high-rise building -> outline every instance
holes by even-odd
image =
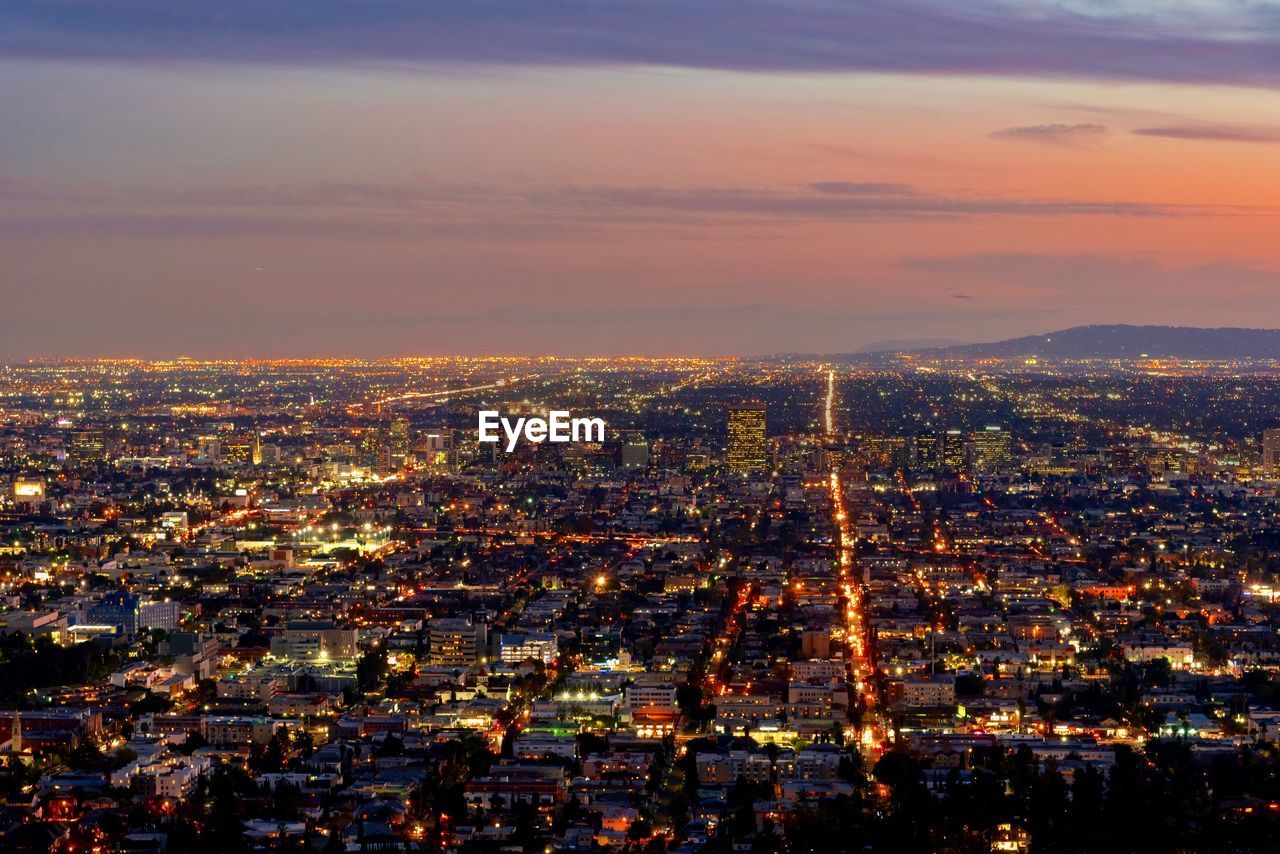
[[[941,453],[941,463],[944,468],[954,471],[959,471],[965,468],[965,438],[963,432],[958,429],[951,429],[946,431],[942,438]]]
[[[362,437],[360,444],[360,464],[372,470],[382,470],[385,456],[384,451],[389,452],[389,448],[384,443],[382,435],[376,429],[368,429]]]
[[[1280,469],[1280,428],[1270,428],[1265,430],[1263,434],[1262,447],[1263,466],[1270,473],[1277,473]]]
[[[937,469],[941,461],[941,444],[937,433],[922,433],[915,437],[914,446],[914,467],[923,471],[932,471]]]
[[[1110,448],[1109,454],[1111,471],[1115,474],[1131,474],[1137,465],[1137,458],[1133,449],[1127,445],[1115,445]]]
[[[392,421],[390,429],[390,441],[393,454],[403,457],[409,453],[410,445],[410,428],[409,421],[404,418],[398,418]]]
[[[875,468],[899,468],[905,464],[906,438],[901,436],[866,436],[861,439],[860,445],[869,465]]]
[[[976,468],[986,470],[1001,468],[1008,465],[1012,458],[1012,445],[1010,432],[998,426],[987,426],[973,436],[972,443],[974,464]]]
[[[413,448],[418,464],[431,468],[451,468],[457,464],[457,452],[455,434],[452,429],[446,428],[439,431],[423,434]]]
[[[79,430],[72,433],[70,439],[70,454],[75,462],[98,461],[104,459],[106,443],[103,431],[99,430]]]
[[[222,445],[220,440],[215,437],[200,437],[198,444],[197,452],[200,459],[210,462],[216,463],[222,460]]]
[[[649,446],[643,434],[637,431],[632,431],[624,435],[620,449],[620,465],[624,468],[644,468],[648,466],[649,458]]]
[[[730,473],[743,474],[755,471],[763,471],[767,466],[766,410],[762,404],[737,404],[729,407],[728,424],[729,446],[727,456],[727,462]]]
[[[256,431],[253,436],[246,437],[244,436],[232,438],[220,443],[220,450],[219,461],[230,464],[239,465],[247,465],[253,463],[256,452],[260,456],[260,447],[256,445],[257,437]]]

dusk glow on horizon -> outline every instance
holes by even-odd
[[[1280,327],[1280,11],[1274,3],[1015,3],[869,2],[847,11],[819,2],[550,4],[341,2],[156,6],[141,2],[19,2],[0,10],[0,249],[5,261],[0,357],[86,356],[735,355],[848,352],[883,339],[984,341],[1093,323]]]
[[[0,5],[0,792],[0,852],[337,852],[615,854],[1269,851],[1280,832],[1280,0],[8,0]]]

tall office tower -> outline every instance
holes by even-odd
[[[256,433],[254,437],[237,437],[229,439],[221,444],[220,453],[220,461],[238,465],[247,465],[253,461],[255,447]]]
[[[398,418],[392,421],[390,429],[390,441],[392,453],[401,457],[407,456],[410,449],[410,428],[409,421],[404,418]]]
[[[414,450],[420,464],[434,468],[451,468],[457,464],[457,454],[455,434],[451,428],[445,428],[439,431],[423,434],[415,446]]]
[[[263,461],[263,454],[260,434],[255,430],[253,434],[253,439],[251,451],[251,463],[255,466],[261,465]]]
[[[922,433],[915,437],[914,446],[914,467],[924,471],[933,471],[939,467],[941,460],[941,449],[939,437],[936,433]]]
[[[99,430],[78,430],[71,433],[69,450],[72,458],[75,462],[96,461],[104,459],[106,443],[103,431]]]
[[[942,438],[941,455],[942,466],[952,471],[962,471],[965,466],[965,440],[963,432],[958,429],[951,429],[946,431]]]
[[[647,468],[649,460],[649,446],[644,434],[638,431],[630,431],[624,435],[620,449],[620,465],[624,468]]]
[[[974,435],[972,442],[974,463],[975,467],[985,470],[997,469],[1008,465],[1012,458],[1012,446],[1010,432],[998,426],[988,426]]]
[[[1280,470],[1280,428],[1270,428],[1264,430],[1262,444],[1263,465],[1268,473],[1275,473]]]
[[[906,458],[907,438],[899,436],[868,436],[862,438],[860,444],[869,466],[873,468],[900,468],[906,466]]]
[[[1133,449],[1126,445],[1115,445],[1110,448],[1110,467],[1113,474],[1130,474],[1136,466],[1137,459]]]
[[[739,474],[765,470],[767,466],[766,411],[762,404],[738,404],[729,407],[728,424],[729,446],[727,456],[727,463],[730,473]]]
[[[384,444],[381,436],[376,429],[368,429],[362,437],[360,445],[360,463],[371,469],[378,469],[382,462]]]
[[[201,459],[213,462],[219,462],[222,457],[222,445],[219,439],[212,437],[200,437],[197,450],[198,454]]]

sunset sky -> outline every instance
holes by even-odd
[[[0,356],[226,356],[499,354],[640,355],[846,352],[880,339],[989,340],[1095,322],[1280,327],[1280,3],[1266,2],[835,0],[526,0],[519,2],[372,0],[5,0],[0,22]]]

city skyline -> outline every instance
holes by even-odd
[[[818,359],[730,360],[69,361],[0,366],[0,745],[4,851],[318,851],[390,850],[466,854],[496,850],[700,854],[745,850],[798,854],[821,851],[1264,850],[1280,825],[1280,554],[1273,528],[1280,497],[1280,382],[1275,360],[1159,360],[1133,358],[1077,361],[903,358],[873,367]],[[580,442],[483,443],[476,419],[492,408],[517,418],[568,410],[595,413],[610,429]]]
[[[390,4],[220,5],[216,21],[200,8],[14,2],[0,12],[0,143],[0,249],[8,260],[0,356],[268,357],[514,354],[751,356],[782,352],[844,353],[881,339],[992,340],[1092,323],[1280,327],[1280,258],[1274,245],[1277,124],[1269,124],[1280,76],[1273,12],[1266,4],[970,4],[962,11],[930,1],[840,9],[814,4],[561,5],[521,10],[483,2],[415,10]]]
[[[0,4],[0,820],[2,852],[715,854],[1271,851],[1280,832],[1280,290],[1280,0],[218,0],[12,0]]]

